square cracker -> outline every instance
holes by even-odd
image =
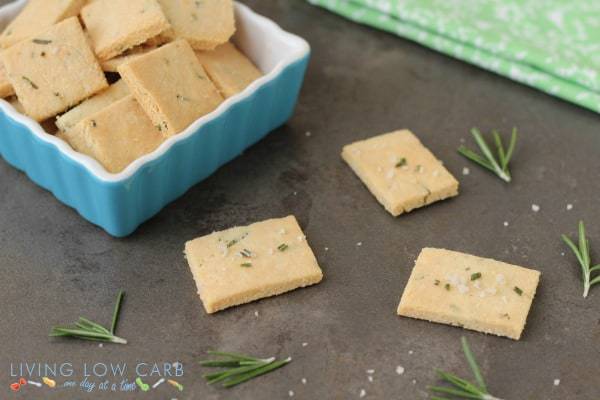
[[[516,340],[520,339],[539,282],[540,272],[501,262],[443,249],[425,248],[418,257],[401,299],[398,309],[398,314],[404,316],[463,327],[469,329],[511,338]]]
[[[25,39],[31,38],[41,31],[67,18],[77,16],[87,0],[29,0],[23,9],[11,23],[6,28],[0,36],[0,47],[7,48]]]
[[[205,309],[207,313],[214,313],[229,307],[276,295],[299,288],[319,283],[322,279],[322,272],[294,216],[278,219],[273,219],[253,224],[246,227],[238,227],[215,233],[187,242],[185,246],[185,253]]]
[[[166,15],[171,25],[171,29],[162,34],[171,40],[180,38],[188,41],[195,50],[210,50],[228,41],[235,32],[235,22],[233,0],[159,0]]]
[[[223,97],[228,98],[242,91],[253,82],[262,76],[261,72],[257,69],[255,65],[231,43],[228,42],[211,51],[202,51],[196,53],[202,65],[213,82],[219,90]]]
[[[108,60],[137,45],[141,44],[165,31],[170,26],[157,0],[94,0],[82,9],[81,15],[90,37],[96,54],[100,60]]]
[[[107,87],[108,83],[89,45],[77,18],[73,17],[59,23],[29,39],[21,42],[4,51],[3,59],[8,76],[22,105],[29,116],[39,121],[52,117],[58,114]]]
[[[401,130],[360,141],[343,147],[342,157],[350,166],[386,210],[395,216],[432,203],[441,200],[458,195],[459,183],[446,169],[443,165],[419,140],[413,133],[407,130]]]
[[[59,129],[63,131],[66,131],[72,128],[85,118],[99,111],[130,94],[127,86],[123,80],[119,80],[108,88],[94,96],[86,100],[66,113],[56,119],[56,124]]]
[[[138,57],[119,67],[119,72],[142,107],[165,136],[171,136],[180,132],[186,128],[197,119],[213,111],[222,103],[223,99],[216,88],[207,75],[189,44],[184,40],[178,40]]]
[[[63,133],[62,137],[77,151],[96,159],[109,173],[119,173],[135,160],[155,150],[164,141],[164,137],[157,130],[143,111],[133,96],[129,95],[96,113],[84,119],[71,129]]]

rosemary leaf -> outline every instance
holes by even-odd
[[[461,341],[462,345],[464,354],[476,380],[479,387],[482,391],[487,392],[487,388],[479,367],[469,346],[466,338],[462,336]]]
[[[263,359],[247,356],[235,353],[231,353],[214,351],[210,351],[209,354],[224,358],[221,360],[208,360],[199,362],[202,366],[209,367],[225,368],[216,372],[203,375],[208,384],[222,383],[222,386],[228,388],[242,383],[261,375],[268,373],[289,363],[291,359],[277,361],[275,358]]]
[[[113,334],[115,333],[117,325],[121,307],[121,305],[124,294],[123,290],[120,290],[118,294],[113,314],[110,333]]]
[[[591,267],[590,247],[589,242],[586,236],[586,229],[583,221],[580,221],[578,228],[578,246],[568,237],[566,235],[562,235],[563,240],[575,255],[579,263],[582,272],[583,292],[583,297],[587,298],[590,288],[594,285],[600,282],[600,275],[593,277],[593,274],[600,271],[600,265],[598,265]]]
[[[450,384],[450,387],[444,386],[432,386],[427,389],[437,394],[445,394],[464,399],[489,400],[502,400],[489,393],[479,367],[465,337],[461,339],[463,352],[475,378],[476,383],[471,382],[450,373],[439,370],[437,372],[443,380]],[[432,395],[429,399],[450,400],[443,397]]]
[[[513,129],[508,148],[505,149],[502,139],[498,131],[492,131],[492,135],[495,144],[497,156],[495,156],[481,133],[477,128],[472,128],[471,133],[480,150],[483,155],[478,154],[464,146],[459,147],[458,152],[468,159],[493,172],[499,177],[506,182],[511,182],[512,178],[509,169],[509,163],[514,153],[517,139],[517,131],[515,127]]]
[[[80,317],[73,327],[65,326],[56,326],[51,329],[50,336],[53,337],[69,337],[83,340],[108,342],[120,344],[126,344],[127,340],[123,338],[116,336],[115,332],[123,295],[123,291],[119,291],[113,315],[111,330],[109,330],[101,325],[86,318]]]

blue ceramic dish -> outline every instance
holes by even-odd
[[[169,139],[154,152],[136,161],[120,174],[110,174],[95,160],[74,151],[63,141],[45,132],[38,123],[19,113],[6,101],[0,100],[0,155],[14,167],[25,172],[36,184],[52,192],[57,199],[76,210],[87,220],[101,227],[112,236],[123,237],[133,233],[139,225],[156,214],[169,203],[173,201],[276,128],[286,122],[292,115],[303,80],[310,53],[309,45],[303,39],[282,30],[273,22],[256,14],[244,5],[236,4],[237,30],[234,41],[256,64],[266,74],[250,86],[242,93],[226,100],[216,111],[198,120],[183,132]],[[0,27],[5,26],[27,1],[22,0],[0,9]]]

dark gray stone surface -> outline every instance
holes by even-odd
[[[364,389],[367,399],[426,399],[426,386],[437,382],[433,368],[440,368],[469,376],[460,348],[460,336],[467,336],[480,361],[491,390],[503,399],[600,400],[600,286],[593,289],[587,301],[582,298],[578,266],[559,239],[561,233],[574,233],[578,219],[586,219],[595,255],[600,258],[600,225],[598,209],[600,132],[598,115],[387,34],[359,26],[298,0],[249,0],[244,2],[311,42],[313,56],[296,114],[287,124],[162,211],[128,239],[115,240],[82,219],[20,173],[0,160],[0,305],[2,313],[0,328],[0,399],[148,398],[153,399],[284,399],[292,389],[297,399],[353,399]],[[417,254],[423,246],[444,247],[537,268],[544,273],[523,337],[519,342],[396,316],[396,306]],[[184,241],[211,231],[287,214],[297,214],[327,278],[320,285],[236,308],[210,316],[204,313],[182,252]],[[414,131],[461,181],[461,196],[394,219],[387,214],[338,156],[343,145],[352,141],[406,126]],[[72,362],[76,370],[73,380],[81,380],[82,363],[127,362],[131,367],[138,362],[181,361],[185,367],[183,394],[166,385],[152,392],[133,395],[27,388],[16,394],[10,393],[10,362]],[[267,356],[294,357],[286,368],[230,391],[205,386],[200,376],[204,372],[196,363],[207,349],[238,351]],[[522,134],[513,165],[515,181],[509,186],[462,159],[455,150],[473,125],[507,131],[515,124]],[[49,339],[46,335],[52,325],[69,322],[82,315],[108,323],[116,291],[121,288],[127,291],[119,331],[131,344],[119,346]],[[366,369],[375,369],[372,384],[367,379]],[[397,364],[407,369],[402,377],[395,373]],[[463,166],[470,166],[471,175],[462,176]],[[539,213],[531,212],[532,203],[542,206]]]

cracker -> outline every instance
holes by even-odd
[[[108,83],[89,45],[77,18],[72,17],[38,34],[34,38],[25,40],[4,51],[3,60],[10,81],[27,114],[38,121],[53,117],[107,87]]]
[[[72,128],[83,119],[99,111],[130,94],[127,86],[123,80],[119,80],[108,88],[94,96],[86,100],[66,113],[56,119],[56,124],[59,129],[63,131],[66,131]]]
[[[388,212],[395,216],[432,203],[441,200],[458,195],[459,183],[421,142],[413,133],[407,130],[401,130],[364,140],[345,146],[342,153],[343,158]]]
[[[228,41],[235,32],[235,21],[233,4],[232,0],[159,0],[172,28],[162,34],[171,40],[178,39],[186,39],[195,50],[211,50]]]
[[[155,125],[160,128],[165,136],[171,136],[182,131],[198,118],[215,110],[223,100],[220,94],[203,69],[190,45],[184,40],[177,40],[139,57],[119,67],[119,72],[142,107],[150,117]]]
[[[122,171],[135,160],[155,150],[164,141],[164,137],[160,134],[143,111],[133,96],[129,95],[96,113],[84,119],[71,129],[63,133],[63,138],[77,151],[96,159],[108,172],[117,173]]]
[[[5,98],[16,95],[14,89],[8,77],[4,64],[0,61],[0,98]]]
[[[86,0],[29,0],[23,9],[11,23],[6,28],[0,36],[0,47],[7,48],[25,39],[31,38],[38,33],[67,18],[73,17],[78,15]]]
[[[469,329],[519,340],[524,329],[529,311],[539,282],[540,272],[501,262],[443,249],[425,248],[418,257],[401,299],[398,309],[399,315],[462,327]]]
[[[157,0],[94,0],[82,9],[81,15],[90,37],[96,54],[100,60],[108,60],[158,35],[170,27],[168,22]]]
[[[219,46],[214,50],[210,51],[202,51],[196,53],[202,65],[213,82],[223,96],[227,98],[241,92],[250,84],[262,76],[261,73],[252,62],[231,43],[227,43]]]
[[[260,299],[281,294],[295,289],[319,283],[322,279],[322,272],[294,216],[278,219],[273,219],[253,224],[246,227],[238,227],[215,233],[187,242],[185,246],[185,253],[206,312],[213,313],[234,306]]]

